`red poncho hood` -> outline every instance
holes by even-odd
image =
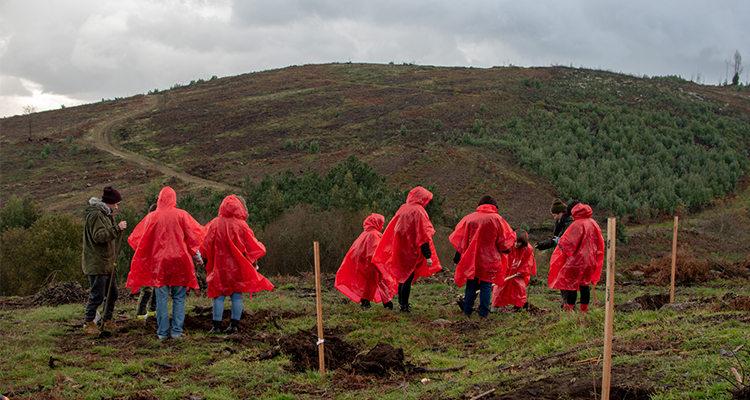
[[[191,217],[186,211],[176,208],[176,193],[171,187],[165,187],[160,191],[156,210],[148,214],[135,228],[128,239],[128,243],[135,251],[126,285],[133,288],[133,294],[142,286],[184,286],[195,289],[199,289],[191,256],[196,253],[206,234],[206,229]]]
[[[398,283],[391,275],[383,274],[371,261],[382,236],[381,232],[385,219],[383,215],[373,213],[364,220],[363,225],[364,230],[351,246],[344,259],[336,275],[335,287],[343,294],[358,304],[363,299],[377,302],[387,302],[397,293]]]
[[[592,210],[590,206],[583,204],[577,204],[572,211],[572,215],[575,220],[560,238],[550,261],[550,273],[548,284],[552,289],[577,290],[579,286],[595,285],[600,279],[604,256],[604,242],[600,228],[592,217]]]
[[[475,212],[463,218],[456,226],[455,230],[449,237],[450,242],[461,255],[461,259],[456,268],[454,279],[460,288],[467,280],[476,278],[488,282],[501,283],[504,278],[507,265],[507,255],[501,252],[510,248],[516,240],[515,233],[508,224],[497,212],[497,208],[490,204],[483,204],[478,207]]]
[[[219,210],[219,216],[211,221],[207,226],[207,235],[200,248],[202,256],[207,260],[206,265],[208,289],[207,296],[213,298],[222,295],[228,296],[234,293],[253,293],[265,290],[272,291],[274,287],[267,279],[256,270],[253,264],[257,259],[265,255],[266,250],[263,244],[257,240],[252,230],[246,222],[247,212],[244,206],[234,194],[224,199]]]
[[[411,190],[407,197],[407,202],[401,206],[387,226],[379,245],[371,261],[386,275],[390,274],[400,283],[405,282],[411,274],[415,273],[414,281],[419,277],[427,277],[442,269],[432,240],[435,230],[424,207],[432,199],[433,194],[419,185]],[[425,243],[429,243],[432,255],[432,266],[428,267],[425,259],[422,255],[420,246]]]

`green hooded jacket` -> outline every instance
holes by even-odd
[[[82,251],[82,270],[85,275],[98,275],[111,274],[116,260],[116,239],[121,231],[115,223],[108,206],[99,199],[92,197],[85,209],[85,221],[83,234]]]

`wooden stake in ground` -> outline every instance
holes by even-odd
[[[317,319],[318,341],[317,343],[319,356],[319,366],[321,375],[325,374],[325,366],[324,343],[323,335],[322,314],[322,305],[320,271],[319,242],[315,241],[314,244],[314,257],[316,292]]]
[[[673,236],[672,253],[671,276],[670,301],[670,304],[674,302],[675,287],[676,271],[676,262],[677,242],[678,220],[678,216],[675,216],[674,219]]]
[[[607,244],[607,257],[606,265],[607,269],[606,280],[606,299],[604,339],[604,355],[602,385],[602,400],[609,400],[611,377],[611,366],[612,348],[613,326],[614,300],[615,266],[616,218],[608,218],[607,235],[608,233]]]

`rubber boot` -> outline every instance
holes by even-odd
[[[223,321],[218,321],[212,320],[212,324],[213,326],[211,330],[210,329],[209,334],[220,334],[221,332],[221,322]]]
[[[588,309],[588,304],[581,304],[580,307],[580,314],[585,317]]]
[[[394,309],[394,305],[393,305],[392,301],[388,301],[387,303],[383,303],[383,306],[385,309],[392,310]]]
[[[564,306],[563,310],[567,312],[571,312],[575,311],[575,305],[567,304],[567,302]]]
[[[360,304],[361,308],[364,309],[370,309],[371,307],[370,301],[365,299],[361,299]]]
[[[115,332],[116,328],[116,324],[115,321],[110,319],[103,322],[102,331],[111,333]]]
[[[85,324],[83,328],[83,333],[88,336],[95,336],[99,334],[99,330],[95,323],[91,321]]]
[[[229,327],[225,330],[224,329],[224,333],[229,334],[233,334],[238,333],[238,326],[240,321],[238,320],[232,319],[231,318]]]

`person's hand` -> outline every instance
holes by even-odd
[[[198,253],[196,253],[193,257],[193,261],[199,266],[205,265],[204,264],[204,262],[200,254]]]
[[[426,264],[429,268],[430,267],[433,265],[433,262],[431,258],[427,258],[426,260]]]
[[[127,221],[120,221],[118,224],[119,229],[122,231],[124,231],[126,229],[127,225]]]
[[[259,269],[258,261],[256,260],[255,260],[252,265],[253,265],[256,271]]]

